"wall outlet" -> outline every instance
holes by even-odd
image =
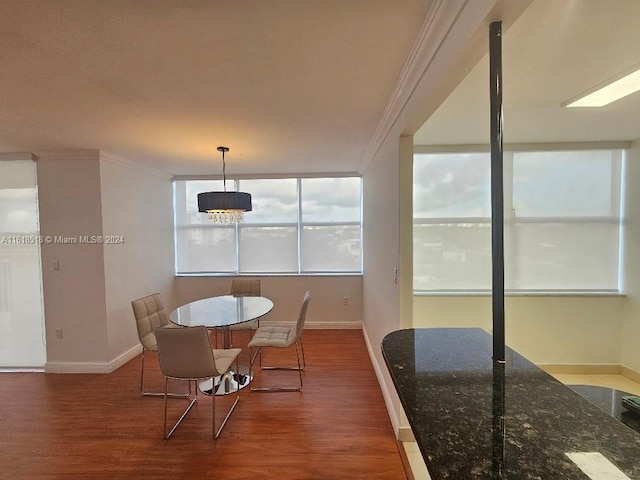
[[[63,339],[63,332],[62,328],[57,328],[56,327],[55,332],[56,339]]]
[[[52,265],[53,272],[54,271],[60,271],[60,264],[59,260],[53,260]]]
[[[345,296],[342,301],[342,305],[348,305],[349,303],[349,298]]]

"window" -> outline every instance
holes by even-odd
[[[505,226],[505,289],[519,291],[618,291],[621,215],[621,197],[620,193],[622,154],[621,150],[595,150],[591,151],[530,152],[512,152],[504,154]],[[454,153],[450,154],[415,154],[414,159],[414,291],[485,291],[491,289],[490,157],[488,153]]]
[[[222,181],[196,180],[178,180],[174,182],[174,196],[176,243],[176,274],[220,273],[239,274],[362,273],[361,222],[361,177],[333,177],[329,178],[279,178],[234,180],[230,188],[252,193],[253,211],[244,214],[244,222],[236,225],[224,226],[210,223],[206,214],[197,212],[197,193],[223,189]]]

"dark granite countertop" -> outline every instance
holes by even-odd
[[[584,480],[589,479],[566,454],[576,452],[599,452],[632,480],[640,480],[640,434],[604,412],[512,350],[507,348],[505,365],[492,362],[492,337],[481,329],[453,328],[449,329],[411,329],[392,332],[383,339],[382,352],[432,479],[505,479]]]
[[[631,393],[607,387],[588,385],[566,385],[571,389],[606,413],[620,421],[640,434],[640,413],[629,410],[622,406],[622,398],[626,396],[635,396]]]

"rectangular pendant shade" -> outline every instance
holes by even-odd
[[[206,192],[197,194],[198,202],[198,212],[207,212],[213,210],[236,210],[248,212],[252,210],[251,194],[243,192]]]

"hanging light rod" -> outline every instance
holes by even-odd
[[[219,146],[216,150],[222,153],[223,173],[223,191],[216,191],[200,193],[197,195],[198,205],[198,211],[208,213],[209,219],[215,223],[226,224],[237,223],[242,221],[244,212],[252,211],[252,205],[251,196],[249,193],[234,191],[227,192],[226,187],[226,170],[225,153],[229,152],[230,148],[223,146]]]

